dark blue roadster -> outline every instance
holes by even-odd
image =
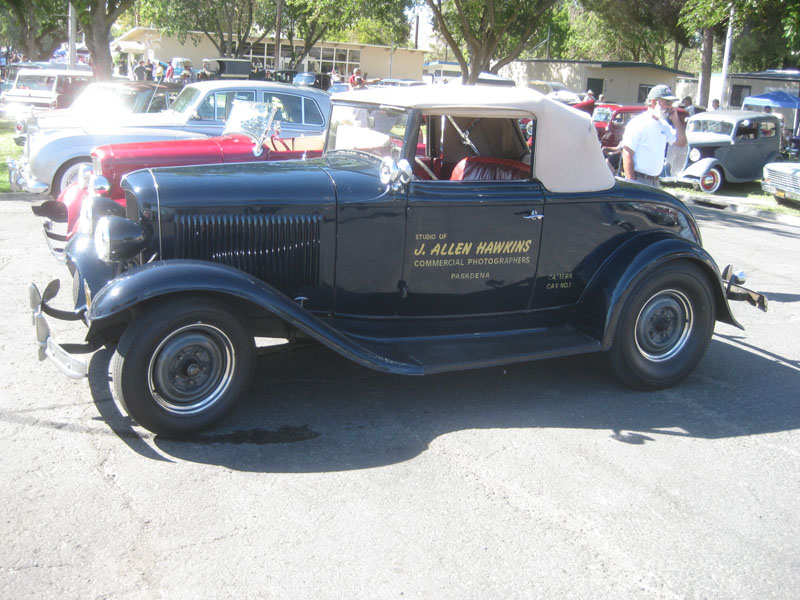
[[[354,91],[334,98],[323,158],[281,162],[256,162],[140,170],[126,176],[124,209],[103,195],[109,185],[99,176],[94,177],[92,201],[85,203],[79,234],[66,247],[67,262],[73,278],[74,311],[55,310],[49,303],[58,291],[57,279],[41,293],[32,284],[30,294],[41,352],[69,375],[83,377],[87,363],[78,356],[106,344],[115,349],[111,365],[114,395],[134,420],[159,435],[184,435],[210,425],[230,410],[248,386],[255,367],[254,337],[313,338],[358,363],[384,372],[417,375],[598,351],[605,352],[622,382],[643,391],[675,385],[693,371],[707,348],[716,320],[737,325],[726,299],[742,299],[766,309],[765,297],[741,287],[742,277],[721,273],[702,245],[697,224],[684,204],[663,190],[617,181],[606,167],[590,117],[531,90],[449,86]],[[83,320],[89,328],[84,344],[57,344],[50,335],[46,317]],[[530,145],[518,124],[521,117],[533,121]]]

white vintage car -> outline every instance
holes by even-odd
[[[765,191],[772,194],[779,199],[788,199],[800,201],[800,163],[796,162],[775,162],[765,165],[763,169],[762,188]]]
[[[82,166],[92,164],[91,151],[96,146],[121,143],[199,138],[221,135],[234,100],[271,102],[281,106],[276,121],[280,121],[282,137],[300,137],[306,135],[318,135],[325,132],[330,105],[329,94],[320,90],[262,81],[238,81],[222,80],[201,82],[186,86],[168,109],[160,113],[126,114],[112,130],[103,121],[55,131],[30,131],[21,160],[8,162],[11,190],[42,194],[50,193],[55,197],[77,178]]]

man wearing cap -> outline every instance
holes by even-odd
[[[678,99],[667,85],[656,85],[648,93],[646,104],[647,110],[631,120],[626,127],[621,144],[623,148],[622,157],[625,175],[628,180],[636,181],[658,187],[658,178],[663,168],[667,144],[673,143],[677,146],[685,146],[687,142],[683,125],[676,110],[672,107],[672,103]]]

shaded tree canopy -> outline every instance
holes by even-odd
[[[519,57],[543,22],[543,16],[556,4],[555,0],[427,0],[426,3],[433,13],[435,21],[435,28],[452,51],[461,68],[463,83],[474,84],[483,70],[495,73],[502,67]]]

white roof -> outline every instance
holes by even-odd
[[[534,162],[534,175],[552,192],[586,192],[610,189],[615,183],[615,178],[606,164],[590,115],[548,98],[532,89],[519,87],[426,85],[406,88],[391,87],[356,90],[335,95],[335,101],[362,102],[382,104],[404,108],[418,109],[428,114],[449,114],[461,116],[484,116],[517,118],[535,116],[537,123]]]

